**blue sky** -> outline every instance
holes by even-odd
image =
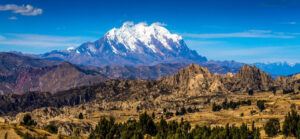
[[[65,49],[72,46],[77,46],[86,41],[93,41],[101,37],[109,30],[114,27],[119,27],[126,21],[151,23],[158,22],[166,24],[166,28],[175,33],[182,35],[188,46],[192,49],[197,50],[199,54],[213,60],[233,60],[250,63],[257,62],[267,62],[286,61],[290,63],[300,62],[300,0],[194,0],[196,1],[182,0],[75,0],[0,0],[0,51],[19,51],[27,53],[42,53],[57,49]]]

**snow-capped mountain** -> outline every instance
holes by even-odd
[[[208,60],[204,57],[200,56],[196,51],[189,49],[180,35],[170,33],[165,27],[159,23],[154,23],[150,25],[143,23],[134,24],[130,22],[126,22],[119,28],[114,28],[109,31],[100,39],[94,42],[87,42],[76,48],[70,48],[64,51],[52,51],[41,56],[46,59],[63,60],[78,64],[99,66],[106,65],[149,65],[157,63],[176,63],[180,62],[187,63],[193,62],[196,63],[200,63]]]

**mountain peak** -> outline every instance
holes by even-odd
[[[165,29],[161,23],[154,23],[149,26],[145,23],[141,23],[135,24],[132,22],[126,22],[119,28],[114,28],[109,31],[105,34],[105,36],[108,40],[109,43],[112,44],[113,49],[114,53],[119,53],[118,49],[113,45],[114,43],[118,45],[119,44],[123,44],[127,51],[128,50],[134,52],[141,52],[137,46],[137,44],[139,44],[148,48],[153,52],[156,53],[161,53],[159,49],[157,48],[155,43],[159,42],[165,48],[170,49],[168,50],[173,50],[172,47],[180,47],[180,42],[182,41],[182,37],[176,34],[171,34],[166,28]]]
[[[163,24],[158,23],[154,23],[150,25],[143,23],[134,24],[131,22],[126,22],[119,28],[114,28],[109,31],[101,38],[93,42],[87,42],[74,49],[75,48],[71,48],[65,51],[54,51],[47,53],[42,56],[44,58],[51,59],[55,59],[62,60],[77,64],[90,65],[96,66],[111,65],[151,65],[159,63],[191,63],[193,62],[198,64],[208,60],[204,57],[200,56],[196,51],[189,49],[183,40],[181,36],[171,33],[165,28]]]
[[[237,73],[234,77],[241,82],[238,82],[236,86],[240,87],[244,87],[245,89],[262,90],[268,90],[269,88],[273,83],[273,81],[270,75],[259,69],[255,66],[250,66],[246,64],[237,72]]]

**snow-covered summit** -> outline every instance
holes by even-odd
[[[105,65],[149,65],[159,63],[200,63],[208,60],[204,57],[200,56],[197,52],[188,48],[181,36],[174,34],[170,33],[162,24],[158,23],[154,23],[150,25],[143,23],[134,24],[131,22],[126,22],[119,28],[114,28],[110,30],[101,38],[93,42],[88,42],[84,43],[75,49],[71,48],[65,51],[55,51],[47,53],[42,56],[51,59],[56,59],[68,61],[77,64],[100,66]]]
[[[134,52],[138,52],[140,50],[136,47],[140,45],[137,44],[140,44],[146,46],[146,47],[151,49],[154,53],[159,53],[159,51],[156,47],[155,40],[159,41],[165,49],[166,48],[172,50],[175,43],[175,47],[180,47],[180,41],[182,41],[182,37],[176,34],[172,34],[160,23],[154,23],[148,26],[146,23],[141,23],[135,24],[131,22],[126,22],[119,28],[114,28],[107,32],[106,35],[105,35],[111,45],[114,41],[115,44],[120,44],[124,45],[127,50]]]

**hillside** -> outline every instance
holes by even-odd
[[[0,111],[1,115],[12,114],[25,111],[30,111],[42,107],[53,107],[74,106],[80,104],[99,104],[101,109],[108,110],[114,109],[123,110],[129,110],[138,107],[141,109],[159,109],[163,107],[170,109],[176,109],[177,105],[182,104],[188,100],[189,103],[184,104],[192,107],[193,101],[197,101],[197,103],[205,101],[207,97],[219,99],[219,96],[225,96],[229,94],[248,94],[249,89],[255,92],[261,92],[270,90],[273,87],[277,87],[277,90],[284,89],[297,89],[300,85],[298,79],[288,80],[285,83],[278,86],[279,82],[278,80],[274,80],[267,74],[253,66],[252,67],[247,65],[240,69],[238,73],[234,75],[229,74],[225,75],[212,74],[207,68],[200,67],[199,65],[192,64],[187,67],[174,74],[158,80],[120,79],[111,79],[106,81],[75,88],[65,91],[61,91],[55,94],[34,92],[30,92],[23,95],[7,95],[1,96]],[[203,99],[198,100],[196,99],[203,96]]]
[[[36,91],[49,92],[54,93],[58,91],[65,90],[78,86],[85,85],[94,82],[98,82],[103,81],[107,78],[105,76],[97,72],[89,70],[85,70],[75,65],[69,63],[63,62],[56,62],[39,59],[35,59],[25,56],[21,56],[16,54],[10,53],[1,53],[0,56],[1,56],[0,63],[1,63],[0,70],[2,71],[0,75],[0,94],[7,94],[11,93],[18,94],[22,94],[29,91]]]

